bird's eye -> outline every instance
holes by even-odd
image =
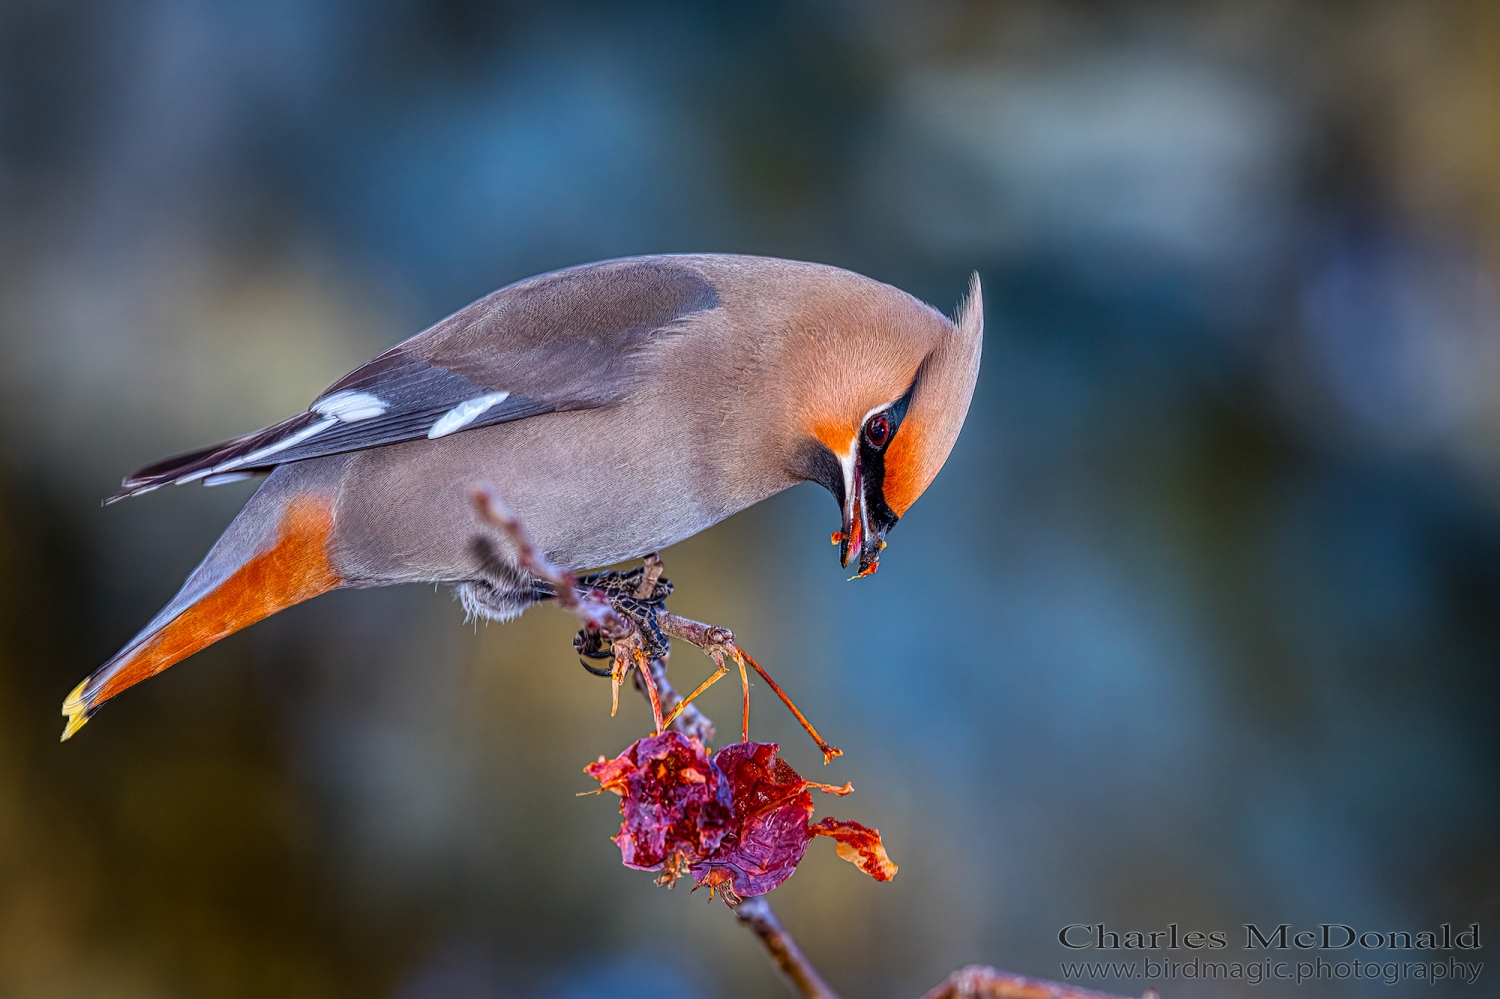
[[[866,424],[865,433],[868,442],[876,448],[883,448],[890,438],[891,430],[889,420],[883,415],[877,415]]]

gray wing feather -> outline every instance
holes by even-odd
[[[483,410],[462,423],[460,431],[549,412],[600,407],[624,397],[643,374],[639,360],[643,351],[681,319],[718,306],[718,295],[704,275],[672,257],[647,257],[590,264],[531,278],[492,293],[388,351],[331,385],[305,412],[259,432],[146,466],[123,479],[124,489],[106,503],[171,484],[264,470],[289,462],[378,446],[429,435],[437,422],[462,404],[478,401]]]

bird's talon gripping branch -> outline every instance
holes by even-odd
[[[516,550],[520,566],[552,586],[558,604],[575,615],[583,626],[573,640],[579,654],[599,658],[612,654],[611,684],[612,688],[611,717],[618,714],[619,688],[630,669],[637,668],[651,706],[657,734],[676,721],[691,702],[726,674],[725,656],[733,657],[739,668],[742,685],[742,742],[749,742],[749,688],[747,664],[765,680],[823,752],[825,765],[843,752],[825,741],[788,696],[755,659],[738,646],[731,630],[681,617],[666,610],[663,604],[673,585],[662,576],[663,562],[654,552],[641,567],[627,571],[603,571],[578,579],[573,573],[552,564],[533,545],[519,521],[486,484],[472,491],[474,503],[483,518],[506,532]],[[660,689],[650,667],[651,661],[664,661],[670,650],[669,637],[679,637],[700,649],[715,662],[717,671],[663,715]],[[873,562],[861,575],[875,571]],[[600,672],[583,663],[590,672]]]

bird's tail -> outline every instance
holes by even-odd
[[[333,525],[332,495],[286,487],[273,475],[242,511],[169,604],[129,644],[74,689],[63,703],[62,712],[68,719],[61,739],[73,736],[105,701],[215,642],[278,611],[338,587],[342,583],[330,560],[329,546]]]

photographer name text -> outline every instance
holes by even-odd
[[[1271,927],[1246,922],[1239,931],[1217,930],[1182,930],[1176,922],[1158,930],[1116,930],[1103,923],[1093,924],[1076,923],[1063,926],[1058,934],[1059,944],[1071,950],[1222,950],[1230,947],[1232,939],[1243,940],[1243,950],[1313,950],[1336,951],[1356,947],[1366,950],[1482,950],[1480,925],[1475,922],[1459,929],[1445,922],[1434,929],[1406,930],[1359,929],[1343,923],[1319,923],[1309,927],[1296,927],[1285,922]]]

